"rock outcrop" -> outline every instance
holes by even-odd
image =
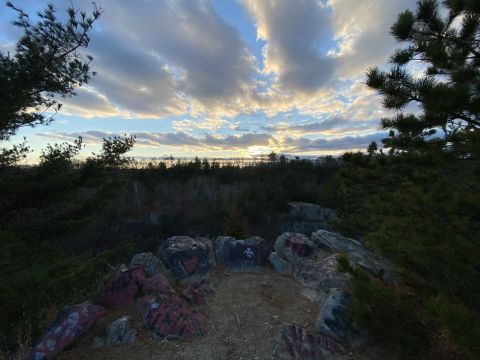
[[[166,240],[158,249],[156,254],[149,252],[136,254],[132,259],[129,267],[120,268],[105,285],[94,305],[87,303],[65,308],[33,347],[31,360],[51,359],[87,330],[96,319],[106,315],[108,309],[135,304],[151,337],[158,340],[171,340],[186,339],[207,334],[206,317],[199,311],[215,291],[211,270],[218,264],[222,264],[227,272],[258,272],[262,270],[262,250],[266,248],[264,239],[255,236],[244,240],[221,236],[212,241],[206,238],[194,238],[187,236],[175,236]],[[321,304],[315,325],[315,334],[291,324],[283,324],[277,337],[273,354],[273,360],[293,360],[297,359],[326,360],[345,359],[347,348],[359,346],[366,341],[368,335],[349,320],[347,312],[350,299],[351,274],[340,269],[338,263],[340,254],[346,254],[354,267],[362,267],[374,276],[387,281],[395,281],[393,266],[370,250],[362,243],[325,230],[317,230],[310,238],[302,233],[288,232],[281,234],[275,242],[275,251],[270,253],[268,259],[273,268],[280,273],[290,274],[305,287],[303,294],[316,303]],[[107,326],[106,337],[96,337],[92,344],[93,349],[135,342],[136,329],[128,329],[128,317],[121,317]],[[294,208],[307,214],[320,211],[309,204],[295,203]],[[172,288],[170,281],[176,281]]]
[[[206,275],[211,266],[210,263],[210,257],[208,245],[201,241],[188,236],[175,236],[166,240],[158,249],[158,255],[170,269],[170,273],[172,277],[179,280],[183,280],[189,277],[193,281]]]
[[[158,274],[167,275],[167,270],[165,266],[162,261],[151,252],[145,253],[140,253],[133,256],[130,263],[130,267],[141,266],[144,270],[146,274],[151,276]]]
[[[98,349],[104,347],[108,347],[120,345],[129,345],[135,342],[136,338],[136,329],[128,329],[129,321],[129,316],[124,316],[109,324],[106,329],[106,338],[98,337],[98,336],[94,338],[91,347],[94,349]]]
[[[153,276],[142,281],[142,288],[143,293],[148,294],[157,294],[168,295],[175,294],[175,292],[167,280],[162,275],[158,274]]]
[[[49,325],[44,335],[38,339],[33,348],[30,356],[30,360],[45,360],[52,359],[81,335],[86,332],[95,321],[100,318],[107,315],[107,311],[102,306],[96,305],[87,302],[78,305],[70,306],[65,308],[58,314],[56,319]]]
[[[294,233],[286,232],[281,235],[276,239],[275,246],[275,250],[279,257],[284,259],[292,264],[298,264],[300,261],[311,258],[315,256],[318,249],[316,245],[305,235],[301,233]]]
[[[331,289],[329,295],[321,309],[317,318],[315,326],[316,332],[330,337],[349,347],[356,347],[365,343],[367,339],[367,334],[354,324],[349,318],[347,314],[348,308],[350,301],[350,295],[347,291],[339,289]]]
[[[283,324],[280,330],[275,343],[273,353],[273,360],[345,360],[348,358],[344,347],[328,336],[308,333],[306,330],[292,324]]]
[[[269,262],[274,269],[278,272],[284,274],[291,274],[293,271],[293,266],[287,261],[279,256],[278,256],[277,252],[272,252],[269,257]]]
[[[112,277],[104,288],[99,297],[97,303],[107,308],[119,307],[126,306],[133,303],[135,295],[137,294],[142,284],[143,279],[145,279],[145,272],[141,266],[136,266],[132,268],[125,268]]]
[[[316,230],[323,229],[328,230],[329,228],[328,222],[337,220],[337,216],[335,210],[323,207],[316,204],[301,202],[290,202],[290,209],[288,219],[285,225],[285,229],[284,231],[300,233],[309,234]]]
[[[226,242],[232,241],[236,241],[238,240],[234,237],[228,236],[219,236],[215,239],[214,244],[214,252],[217,263],[222,263],[223,265],[224,259],[224,246]]]
[[[156,340],[169,340],[188,339],[197,336],[204,336],[207,332],[206,321],[204,316],[197,310],[190,308],[184,300],[177,296],[171,296],[162,299],[158,299],[153,296],[147,295],[137,299],[137,307],[142,316],[145,325],[152,338]]]
[[[220,254],[220,258],[222,258],[225,270],[232,272],[259,272],[262,268],[261,257],[262,259],[262,245],[264,241],[262,238],[255,236],[244,240],[238,240],[231,238],[217,239],[216,246],[221,246],[221,249],[216,249],[215,252]]]
[[[363,243],[343,236],[339,234],[323,230],[318,230],[312,234],[312,240],[319,248],[331,253],[345,253],[354,264],[363,268],[375,277],[376,277],[388,282],[395,282],[396,276],[393,267],[387,260],[379,256],[366,247]]]
[[[306,287],[313,289],[324,289],[339,288],[344,289],[350,287],[351,281],[351,275],[347,273],[341,272],[338,268],[338,254],[334,254],[321,260],[304,260],[295,268],[294,277]]]

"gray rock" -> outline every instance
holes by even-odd
[[[106,329],[106,338],[96,336],[93,340],[91,346],[92,349],[99,349],[105,347],[110,347],[120,345],[128,345],[134,343],[136,339],[136,329],[131,329],[127,331],[128,326],[129,318],[128,316],[124,316],[109,324]]]
[[[319,230],[311,234],[311,239],[319,248],[329,252],[339,253],[340,252],[347,254],[349,258],[355,265],[363,268],[375,277],[382,279],[388,282],[393,282],[396,280],[396,276],[394,268],[387,260],[373,252],[360,242],[343,236],[339,234],[323,230]]]
[[[315,256],[318,251],[317,247],[305,234],[297,233],[285,232],[279,236],[276,240],[275,245],[275,250],[279,257],[284,259],[293,264],[296,264],[305,259],[311,258]]]
[[[214,246],[215,250],[214,250],[217,263],[223,263],[224,259],[224,253],[223,255],[224,248],[224,244],[228,241],[234,241],[238,240],[234,237],[226,236],[218,236],[215,240],[214,242]]]
[[[128,323],[129,321],[129,317],[125,316],[116,320],[107,326],[106,332],[107,332],[106,342],[106,346],[112,346],[117,345],[130,344],[135,341],[136,334],[136,330],[132,329],[127,332]]]
[[[204,241],[187,236],[175,236],[166,240],[159,248],[156,255],[169,267],[170,274],[177,280],[182,280],[189,277],[200,278],[204,275],[206,275],[211,267],[211,250],[208,245]]]
[[[331,232],[324,230],[319,230],[311,234],[311,239],[319,248],[332,253],[342,252],[347,253],[358,251],[365,249],[364,245],[358,241],[345,237],[337,233]]]
[[[205,244],[208,250],[209,255],[208,256],[209,267],[212,268],[213,268],[216,266],[216,262],[215,249],[213,244],[211,240],[205,237],[198,237],[197,239]]]
[[[136,340],[136,335],[137,331],[134,329],[129,329],[125,334],[122,344],[126,345],[133,344]]]
[[[316,204],[301,202],[291,202],[288,220],[286,224],[286,231],[304,233],[308,234],[319,229],[328,229],[328,221],[335,221],[337,217],[335,210],[322,207]]]
[[[102,348],[106,346],[105,339],[98,336],[95,336],[92,342],[91,347],[93,349],[98,349]]]
[[[236,240],[228,239],[223,242],[223,252],[222,254],[225,270],[233,272],[260,272],[262,269],[262,245],[265,240],[260,237],[254,236],[244,240]]]
[[[338,264],[337,259],[340,254],[335,254],[321,260],[305,260],[299,263],[295,269],[293,276],[305,286],[314,289],[319,289],[340,288],[345,289],[351,287],[351,275],[348,273],[344,273],[338,270]]]
[[[293,268],[291,264],[285,260],[279,257],[277,253],[276,252],[272,252],[269,257],[269,261],[273,268],[278,272],[284,274],[289,274],[293,272]]]
[[[158,258],[151,252],[141,253],[134,255],[130,262],[130,266],[139,265],[143,267],[146,274],[151,275],[161,274],[164,275],[168,273],[168,272],[163,262]]]
[[[352,323],[347,314],[351,296],[346,291],[339,289],[331,289],[330,293],[323,306],[321,309],[316,321],[315,328],[316,333],[328,336],[338,341],[347,346],[354,347],[363,345],[367,340],[367,333]]]
[[[275,360],[346,360],[347,356],[345,348],[340,344],[331,338],[320,334],[312,334],[303,329],[292,324],[284,324],[281,328],[275,342],[272,359]]]
[[[323,304],[328,296],[328,290],[319,288],[310,288],[306,287],[302,290],[301,295],[304,297],[308,299],[312,302],[318,304]]]

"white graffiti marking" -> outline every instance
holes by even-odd
[[[244,252],[244,253],[248,258],[252,258],[255,254],[254,253],[250,247],[248,247]]]

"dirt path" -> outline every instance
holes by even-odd
[[[291,277],[281,275],[268,269],[258,274],[234,274],[230,275],[220,274],[216,295],[210,296],[208,305],[199,308],[207,317],[208,335],[188,341],[156,342],[151,339],[143,326],[141,319],[134,306],[116,311],[109,316],[97,322],[92,329],[69,349],[63,352],[57,359],[72,360],[82,359],[97,360],[114,359],[167,360],[271,360],[274,342],[281,324],[286,323],[296,324],[311,332],[320,306],[301,296],[302,286]],[[130,346],[120,346],[95,350],[90,347],[94,336],[105,336],[104,331],[107,324],[124,315],[131,315],[131,325],[137,329],[137,342]],[[368,349],[369,356],[358,354],[352,355],[352,359],[386,359],[385,355],[373,355],[372,349]]]

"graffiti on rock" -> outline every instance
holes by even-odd
[[[94,305],[87,303],[83,303],[78,305],[67,307],[62,310],[52,324],[51,323],[46,332],[36,343],[32,350],[30,360],[45,360],[54,358],[60,352],[69,345],[82,334],[87,331],[90,326],[99,318],[104,316],[108,313],[102,306]]]
[[[99,297],[97,303],[107,308],[122,306],[126,306],[132,303],[136,294],[137,294],[145,277],[145,273],[141,267],[135,267],[124,271],[123,271],[114,276],[106,285]]]
[[[153,297],[149,296],[145,296],[137,299],[137,306],[143,318],[146,327],[152,337],[157,340],[167,340],[188,339],[197,336],[202,336],[206,334],[207,330],[204,316],[195,309],[191,309],[185,301],[176,296],[172,296],[164,300],[160,303]]]
[[[261,271],[261,250],[259,245],[250,245],[246,244],[242,241],[237,241],[227,241],[224,245],[224,264],[226,269],[230,271]]]

